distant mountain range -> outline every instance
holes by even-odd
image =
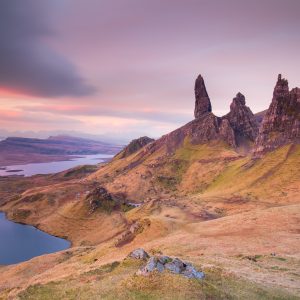
[[[71,155],[81,155],[96,154],[100,153],[105,154],[114,154],[118,152],[122,149],[122,146],[89,139],[61,135],[59,136],[51,136],[46,139],[15,137],[9,137],[1,141],[0,142],[0,165],[6,165],[30,162],[37,162],[59,160],[65,159],[66,156]]]

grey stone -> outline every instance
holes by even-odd
[[[157,259],[154,257],[150,257],[150,258],[145,267],[143,268],[148,272],[150,272],[154,271],[155,267],[156,269],[157,263]]]
[[[137,275],[149,276],[148,275],[155,270],[161,273],[165,270],[167,270],[175,274],[179,274],[184,276],[188,278],[204,279],[205,275],[203,272],[197,271],[191,263],[185,262],[177,258],[172,258],[168,256],[160,255],[162,256],[153,256],[149,258],[145,266],[138,271]],[[143,249],[137,249],[130,254],[131,258],[133,254],[135,258],[145,257],[142,255],[144,252],[148,255]]]
[[[175,258],[172,262],[174,265],[180,269],[180,271],[187,265],[185,264],[184,263],[184,262],[177,258]]]
[[[163,272],[165,268],[164,269],[164,265],[159,262],[157,262],[156,268],[159,272]]]
[[[204,279],[205,275],[204,273],[196,270],[193,265],[188,264],[185,269],[182,273],[182,275],[188,278]]]
[[[147,260],[149,257],[148,253],[143,249],[141,248],[137,248],[139,249],[136,249],[129,254],[129,257],[137,259]]]
[[[172,262],[171,263],[167,263],[163,266],[165,266],[165,270],[166,269],[173,273],[179,274],[181,271],[179,267]]]
[[[161,255],[163,256],[159,256],[158,259],[160,263],[164,265],[165,264],[172,261],[172,260],[173,259],[168,256]]]

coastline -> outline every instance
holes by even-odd
[[[5,217],[5,219],[14,223],[26,226],[30,226],[44,233],[60,239],[62,239],[70,243],[69,247],[64,250],[60,250],[63,251],[64,251],[73,247],[73,241],[72,241],[66,236],[60,236],[56,234],[54,234],[46,230],[41,229],[39,226],[39,224],[33,224],[28,222],[20,221],[17,219],[13,219],[9,217],[9,212],[5,211],[4,211],[0,209],[0,213],[3,213]],[[1,266],[6,266],[4,265],[0,265]],[[57,252],[59,252],[58,250]]]

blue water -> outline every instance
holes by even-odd
[[[73,160],[41,163],[32,163],[21,165],[17,165],[7,166],[5,170],[0,170],[0,176],[20,175],[29,176],[40,174],[48,174],[60,172],[80,165],[87,165],[96,164],[102,162],[106,159],[110,158],[114,155],[104,154],[97,154],[95,155],[85,155],[81,157],[73,158],[71,159]],[[17,172],[6,172],[10,170],[22,170]]]
[[[6,219],[5,214],[0,212],[0,265],[4,265],[13,264],[28,260],[34,257],[59,251],[66,249],[70,247],[70,242],[66,240],[52,236],[35,228],[35,227],[27,225],[23,225],[15,223]]]

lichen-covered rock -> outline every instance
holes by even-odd
[[[203,272],[197,271],[193,265],[189,263],[184,262],[181,260],[177,258],[172,258],[168,256],[165,256],[162,255],[158,256],[151,256],[148,260],[145,266],[140,269],[137,273],[137,275],[147,276],[151,273],[155,271],[160,272],[162,272],[166,270],[172,273],[182,275],[188,278],[204,279],[205,275]]]
[[[205,277],[205,276],[204,272],[198,271],[190,264],[188,264],[185,269],[182,273],[182,275],[183,275],[188,278],[204,279]]]
[[[172,262],[168,263],[164,265],[165,269],[166,269],[173,273],[179,274],[181,271],[180,267]]]
[[[286,144],[293,143],[300,143],[300,88],[295,88],[290,91],[289,92],[288,81],[282,78],[280,73],[273,93],[273,98],[270,106],[264,116],[256,142],[256,145],[254,153],[257,157],[264,153]]]
[[[150,256],[148,254],[144,249],[140,248],[138,248],[131,252],[128,256],[135,259],[147,260]]]
[[[159,272],[163,272],[165,268],[164,265],[159,262],[157,262],[156,267],[156,268]]]
[[[173,259],[168,256],[160,255],[162,256],[158,256],[158,261],[162,264],[164,265],[165,264],[172,261],[172,260]]]

